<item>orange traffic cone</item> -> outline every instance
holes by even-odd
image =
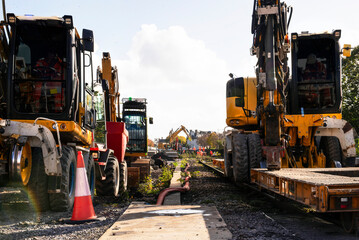
[[[72,223],[81,223],[91,221],[98,220],[95,214],[91,197],[91,193],[89,187],[85,166],[83,158],[81,151],[78,151],[77,162],[76,180],[75,193],[75,197],[72,217],[69,222]]]

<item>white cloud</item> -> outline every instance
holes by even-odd
[[[225,61],[218,58],[214,52],[207,48],[203,41],[194,39],[188,36],[184,28],[179,26],[172,26],[166,29],[159,29],[154,25],[142,25],[141,30],[134,36],[131,47],[127,54],[128,58],[124,60],[113,60],[114,64],[118,66],[121,97],[146,97],[148,101],[148,115],[154,117],[155,124],[149,127],[150,138],[166,137],[171,128],[176,128],[184,124],[188,129],[211,130],[222,130],[225,125],[225,84],[229,77]]]

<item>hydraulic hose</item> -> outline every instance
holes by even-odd
[[[156,205],[163,205],[164,200],[167,195],[168,194],[172,192],[185,192],[190,190],[189,184],[190,174],[188,171],[188,169],[190,165],[188,163],[184,171],[187,175],[184,182],[186,182],[185,183],[183,187],[171,188],[167,188],[161,191],[158,197]]]

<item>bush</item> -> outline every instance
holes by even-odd
[[[143,195],[150,195],[154,193],[153,190],[153,186],[152,179],[149,175],[148,177],[146,177],[145,181],[139,185],[138,189],[138,193],[139,192]]]
[[[165,166],[162,168],[162,172],[160,176],[157,180],[153,180],[150,176],[146,178],[144,182],[139,185],[138,192],[145,196],[154,195],[158,194],[159,192],[168,187],[169,187],[173,174],[173,172],[170,166]]]

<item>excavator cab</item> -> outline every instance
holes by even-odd
[[[127,145],[126,154],[137,154],[145,156],[147,153],[147,122],[146,107],[147,101],[143,98],[126,98],[122,99],[123,105],[123,112],[122,116],[127,130],[129,134],[129,140]]]
[[[341,74],[340,69],[341,60],[339,42],[341,31],[336,29],[333,33],[310,34],[306,33],[299,34],[295,33],[292,34],[292,65],[293,71],[290,89],[290,97],[289,112],[292,114],[313,114],[340,113],[341,99]]]
[[[57,211],[66,211],[72,208],[75,196],[76,162],[76,153],[82,153],[88,176],[91,193],[95,192],[91,181],[94,175],[93,161],[89,154],[89,148],[92,143],[92,131],[95,127],[96,122],[93,101],[92,80],[92,73],[93,31],[84,29],[81,37],[74,26],[72,16],[66,15],[62,17],[42,17],[30,15],[19,16],[9,13],[6,20],[1,22],[0,29],[9,28],[2,36],[0,49],[1,59],[8,59],[1,62],[0,119],[0,141],[0,185],[4,182],[18,182],[27,187],[38,209],[42,211],[50,209]]]
[[[256,110],[257,100],[257,89],[256,91],[257,79],[255,78],[241,78],[233,78],[227,82],[226,92],[227,116],[226,122],[228,126],[235,128],[244,128],[247,130],[253,130],[258,128],[257,119],[253,117]]]
[[[93,96],[91,89],[87,89],[86,82],[92,82],[90,74],[85,75],[86,69],[82,63],[86,62],[84,51],[93,51],[93,34],[91,30],[84,30],[82,39],[73,26],[72,17],[67,15],[62,18],[54,17],[17,16],[8,13],[8,21],[11,28],[8,68],[8,80],[4,83],[6,90],[6,108],[1,117],[15,119],[34,119],[38,117],[42,117],[59,120],[81,122],[82,126],[91,130],[95,125],[94,111],[91,105]],[[84,115],[84,119],[77,114],[82,111]],[[78,89],[83,89],[77,93]]]

